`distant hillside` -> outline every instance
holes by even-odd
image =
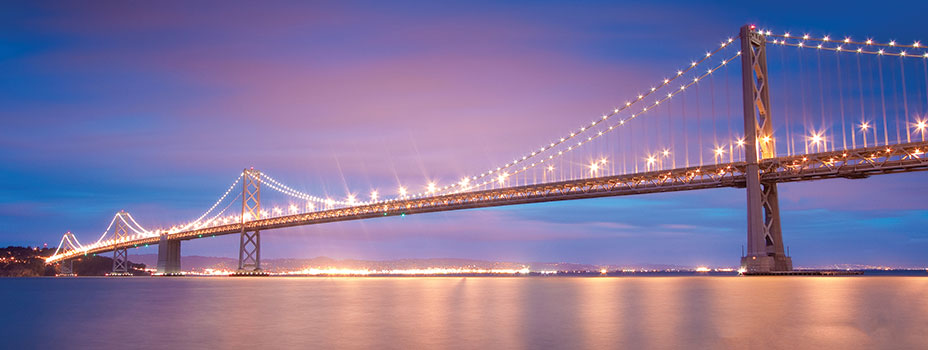
[[[21,277],[54,276],[60,272],[60,264],[46,265],[44,259],[54,254],[54,249],[44,248],[12,247],[0,248],[0,277]],[[74,260],[73,267],[75,273],[81,276],[102,276],[112,271],[113,259],[105,256],[86,256]],[[148,274],[144,271],[145,265],[130,261],[130,272],[136,275],[143,275]],[[129,260],[134,260],[131,255]]]
[[[271,272],[283,272],[314,268],[324,269],[329,268],[381,270],[436,268],[510,269],[521,269],[527,267],[533,271],[597,271],[602,268],[619,269],[623,268],[672,269],[681,267],[672,265],[643,265],[631,267],[609,266],[561,262],[496,262],[480,260],[448,258],[408,259],[388,260],[384,261],[348,259],[340,260],[324,257],[305,259],[286,258],[278,259],[262,259],[262,268]],[[237,258],[193,256],[184,256],[181,263],[182,269],[186,271],[201,271],[205,269],[224,270],[236,270],[238,262]],[[157,254],[130,255],[131,260],[153,267],[157,265]]]

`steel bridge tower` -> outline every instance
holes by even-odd
[[[127,247],[125,246],[114,248],[113,266],[112,275],[129,275],[129,264]],[[124,218],[126,211],[122,210],[116,215],[118,216],[114,231],[114,240],[118,245],[118,240],[128,237],[128,226]]]
[[[776,157],[776,151],[771,118],[766,53],[766,41],[764,36],[755,32],[753,25],[744,25],[740,31],[741,45],[745,147],[747,207],[747,254],[741,258],[741,268],[751,272],[792,271],[792,261],[784,252],[778,203],[776,182],[761,182],[759,173],[758,160]]]
[[[77,250],[77,246],[73,243],[78,241],[69,230],[62,239],[62,254],[69,253]],[[77,276],[74,272],[74,259],[66,259],[68,260],[63,260],[58,263],[59,269],[59,273],[55,276]]]
[[[242,229],[240,239],[238,275],[263,275],[260,264],[260,232],[256,230],[249,232],[248,225],[249,221],[261,219],[260,194],[261,172],[252,168],[243,170],[242,216]]]

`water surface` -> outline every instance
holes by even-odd
[[[40,278],[0,279],[2,348],[129,348],[150,349],[241,348],[265,349],[288,348],[405,349],[420,348],[537,349],[746,348],[868,348],[925,349],[928,345],[928,277],[700,277],[439,277],[380,278],[376,277],[160,278]]]

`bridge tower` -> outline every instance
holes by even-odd
[[[260,264],[260,232],[256,230],[248,232],[248,221],[261,219],[260,198],[260,194],[261,172],[252,168],[243,170],[242,216],[242,229],[240,241],[238,275],[262,275]]]
[[[747,254],[741,258],[741,268],[751,272],[792,271],[792,261],[784,252],[778,205],[777,186],[775,182],[762,182],[760,178],[758,160],[777,156],[773,134],[770,105],[766,55],[765,36],[755,32],[753,25],[745,25],[740,29],[742,68],[744,122],[745,137],[744,141],[746,169],[747,211]]]
[[[129,275],[129,264],[127,247],[125,246],[117,247],[114,251],[112,275]],[[123,209],[117,214],[117,218],[115,221],[114,242],[129,236],[128,231],[128,225],[123,217],[127,214]]]
[[[66,254],[72,252],[78,248],[76,237],[70,232],[65,233],[59,246],[61,254]],[[66,259],[68,260],[63,260],[58,263],[59,273],[55,276],[76,276],[73,267],[74,259]]]

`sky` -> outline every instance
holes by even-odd
[[[783,30],[911,41],[928,39],[920,15],[928,10],[925,2],[656,2],[647,4],[612,2],[304,2],[4,2],[0,12],[0,245],[54,245],[69,230],[85,242],[95,240],[117,210],[126,209],[145,226],[167,226],[196,217],[212,204],[243,168],[253,166],[305,191],[343,196],[346,192],[389,191],[398,183],[423,184],[431,179],[450,181],[509,159],[614,106],[729,37],[746,23]],[[263,232],[262,256],[379,259],[445,257],[516,261],[736,266],[745,237],[744,189],[709,190],[525,205],[328,224]],[[928,267],[928,173],[909,173],[858,180],[834,180],[780,185],[780,204],[784,238],[797,267],[853,263]],[[183,255],[238,256],[237,236],[183,242]],[[150,247],[129,254],[156,252]]]

